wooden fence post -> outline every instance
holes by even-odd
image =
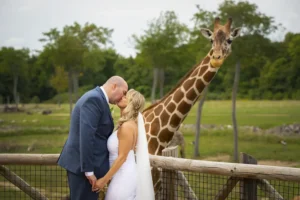
[[[48,200],[47,198],[36,189],[28,184],[27,182],[12,172],[6,167],[2,165],[0,165],[0,174],[9,181],[33,199],[36,200]]]
[[[284,200],[284,199],[276,190],[267,180],[263,179],[262,180],[258,180],[258,185],[261,189],[261,190],[265,192],[265,193],[268,197],[271,200]]]
[[[177,200],[178,195],[177,194],[177,175],[174,170],[162,169],[161,177],[162,183],[162,188],[160,196],[159,194],[159,199],[164,200],[168,199],[173,200]],[[162,150],[162,156],[169,157],[178,157],[178,146],[172,146],[174,147],[169,147]]]
[[[252,179],[244,178],[240,180],[240,199],[243,200],[257,200],[257,179]],[[257,160],[251,156],[246,154],[242,152],[240,155],[240,161],[241,163],[250,164],[257,164]]]
[[[178,179],[177,180],[178,185],[181,186],[182,190],[183,190],[184,196],[186,200],[198,200],[198,199],[192,188],[190,187],[188,181],[184,175],[184,173],[180,171],[175,171],[176,174]]]
[[[226,184],[223,185],[223,186],[219,191],[217,195],[215,196],[215,200],[225,200],[228,196],[230,193],[234,188],[240,179],[236,177],[230,177],[229,179],[228,177]]]

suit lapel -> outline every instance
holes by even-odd
[[[105,97],[105,95],[102,90],[101,90],[99,86],[98,85],[95,89],[99,92],[101,96],[103,101],[105,102],[107,106],[105,106],[106,112],[108,112],[108,115],[111,121],[112,127],[112,131],[114,127],[114,122],[112,116],[109,105]]]

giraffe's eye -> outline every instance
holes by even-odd
[[[232,43],[232,40],[228,39],[227,38],[227,43],[230,44]]]

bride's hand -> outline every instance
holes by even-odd
[[[97,180],[94,186],[94,188],[92,188],[92,191],[96,192],[100,192],[105,186],[107,183],[107,181],[103,178],[101,178]]]

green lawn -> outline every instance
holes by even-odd
[[[280,125],[287,124],[300,123],[300,101],[255,101],[241,100],[236,102],[237,117],[238,125],[243,126],[245,125],[258,126],[261,128],[268,128]],[[223,125],[232,124],[232,101],[208,101],[204,103],[203,109],[202,120],[201,119],[202,124],[216,124]],[[198,105],[195,105],[183,123],[194,124],[196,120],[197,113],[196,113]]]
[[[0,148],[1,152],[19,152],[42,153],[59,153],[67,137],[69,122],[69,104],[64,104],[60,107],[53,104],[40,104],[36,109],[36,105],[24,105],[24,110],[32,112],[31,116],[25,113],[13,113],[15,114],[0,113],[0,119],[3,120],[0,124]],[[239,126],[252,125],[265,129],[285,124],[299,123],[300,115],[300,101],[253,101],[239,100],[237,103],[237,120]],[[258,134],[250,133],[240,129],[239,134],[239,152],[245,152],[252,155],[259,160],[263,159],[287,161],[299,161],[300,137],[294,136],[285,136]],[[228,155],[232,159],[233,149],[233,140],[232,131],[230,130],[204,130],[201,132],[200,145],[200,159],[204,159],[211,156]],[[201,123],[205,124],[228,125],[232,124],[231,119],[231,101],[206,101],[204,104]],[[193,148],[194,134],[190,129],[184,132],[187,157],[191,158],[193,154]],[[186,124],[195,124],[196,118],[197,105],[195,105],[183,123]],[[46,109],[50,109],[54,112],[49,115],[42,115],[41,112]],[[115,105],[113,115],[116,120],[119,115],[118,108]],[[280,144],[281,139],[287,142],[287,147]]]
[[[262,128],[268,128],[280,125],[287,124],[299,123],[300,115],[300,101],[255,101],[241,100],[236,102],[238,125],[242,126],[247,125],[258,126]],[[0,119],[4,120],[4,122],[0,123],[0,128],[6,125],[17,127],[15,126],[28,127],[59,127],[68,128],[69,118],[69,104],[63,104],[60,108],[56,105],[52,104],[43,104],[35,108],[35,105],[25,105],[24,109],[32,111],[32,116],[25,113],[19,114],[12,114],[0,113]],[[232,124],[231,111],[231,101],[206,101],[204,104],[201,123],[204,124],[212,124],[225,125]],[[183,123],[190,124],[195,124],[197,113],[197,103],[192,109]],[[54,112],[51,114],[46,116],[41,114],[42,111],[49,108]],[[117,107],[113,105],[114,109],[114,117],[116,118],[120,115]]]
[[[300,136],[283,136],[263,134],[257,134],[242,132],[240,130],[238,142],[239,152],[244,152],[251,155],[258,160],[277,160],[289,162],[299,162],[299,163],[294,166],[300,166],[299,157],[300,153],[299,149],[300,147]],[[233,157],[232,157],[234,149],[233,148],[233,135],[230,130],[224,131],[206,131],[201,132],[200,143],[200,150],[199,148],[200,156],[198,159],[203,159],[211,157],[216,157],[220,156],[220,161],[224,160],[224,155],[229,155],[229,160],[227,161],[232,161]],[[191,158],[193,154],[194,150],[194,146],[191,141],[194,141],[194,135],[191,131],[184,134],[186,146],[186,151],[187,157]],[[286,146],[282,145],[279,141],[284,140],[287,144]]]
[[[284,166],[300,167],[299,156],[300,158],[300,135],[278,135],[259,133],[252,133],[240,127],[245,125],[256,126],[265,129],[286,124],[300,123],[300,101],[245,101],[241,100],[237,102],[237,121],[239,126],[238,151],[247,153],[256,158],[260,165],[260,161],[270,161],[269,164],[280,162]],[[36,109],[36,105],[25,105],[24,109],[32,114],[20,113],[9,114],[5,113],[0,113],[0,153],[60,153],[63,146],[68,136],[69,120],[69,105],[64,103],[60,109],[57,105],[51,104],[40,104]],[[233,136],[231,128],[224,130],[202,130],[200,140],[200,157],[194,158],[196,159],[221,161],[232,162],[233,148]],[[31,166],[27,171],[22,168],[15,169],[13,168],[22,166],[12,166],[12,169],[32,185],[42,189],[43,193],[54,195],[67,193],[65,176],[61,176],[63,172],[55,167],[47,167]],[[204,105],[201,124],[231,125],[231,101],[206,101]],[[212,199],[222,184],[226,182],[226,176],[223,180],[221,177],[210,178],[208,175],[201,176],[189,173],[192,177],[188,180],[200,179],[192,183],[193,188],[206,199]],[[195,134],[192,130],[184,129],[185,149],[187,158],[193,158],[194,145],[193,144]],[[4,199],[17,198],[25,198],[23,193],[15,191],[14,187],[7,187],[4,192],[5,196]],[[197,105],[195,105],[183,123],[186,124],[195,124],[196,118]],[[50,109],[54,112],[49,115],[42,115],[41,112],[46,109]],[[283,194],[292,194],[291,186],[285,188]],[[116,120],[119,115],[118,109],[114,107],[113,115]],[[284,146],[279,142],[283,140],[288,144]],[[64,187],[55,186],[60,182]],[[275,184],[274,187],[278,186],[278,190],[282,189],[280,182],[280,187]],[[0,195],[2,190],[6,187],[0,186]],[[6,183],[1,177],[0,183]],[[42,175],[38,173],[47,173]]]

